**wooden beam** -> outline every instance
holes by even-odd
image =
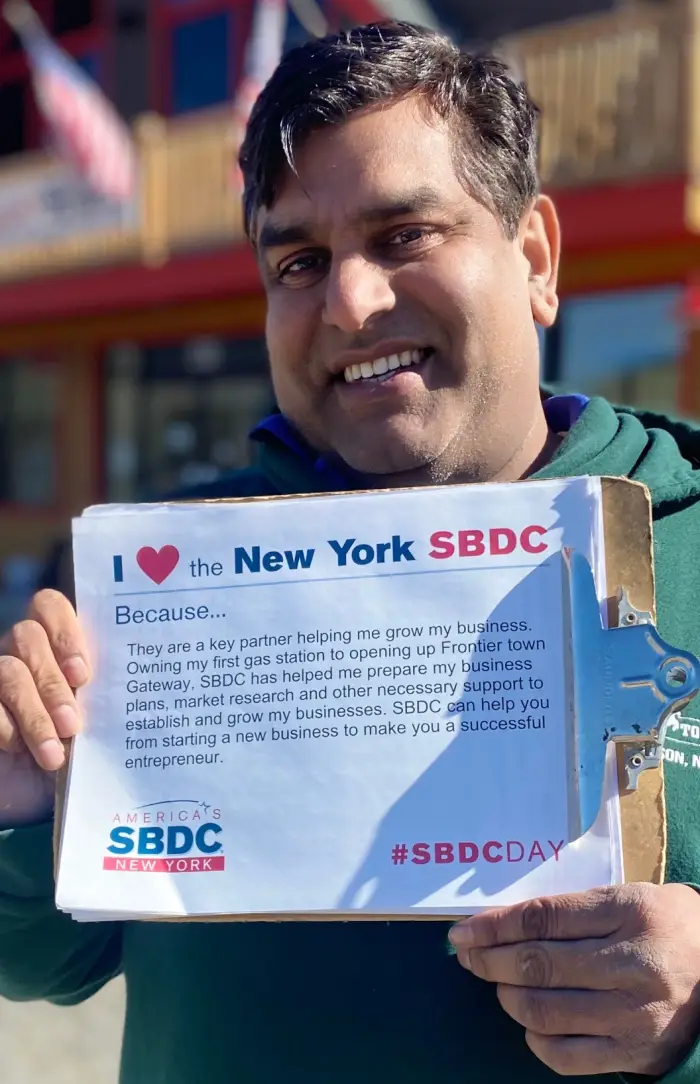
[[[632,289],[678,283],[685,283],[692,272],[700,263],[700,238],[689,237],[675,242],[641,245],[631,245],[610,250],[587,252],[570,252],[565,242],[560,277],[560,296],[565,297],[597,292]]]
[[[562,229],[563,244],[566,252],[591,252],[617,249],[623,246],[676,241],[688,235],[686,223],[687,178],[680,176],[640,183],[597,186],[586,188],[553,190],[549,192],[557,208]]]
[[[226,247],[212,252],[177,257],[157,269],[138,264],[89,269],[77,274],[37,278],[0,286],[0,328],[21,324],[86,317],[98,313],[131,311],[198,300],[258,292],[261,288],[258,270],[252,250],[246,245]]]
[[[124,312],[111,312],[36,324],[29,322],[0,328],[0,365],[4,354],[8,357],[22,351],[61,351],[79,346],[96,352],[113,342],[129,340],[143,344],[177,341],[205,334],[233,337],[260,336],[264,335],[265,299],[261,292],[246,296],[230,297]]]

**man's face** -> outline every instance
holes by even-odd
[[[356,471],[397,481],[441,481],[450,477],[493,478],[507,470],[540,419],[539,353],[535,322],[552,323],[556,309],[555,285],[558,236],[552,207],[542,200],[525,217],[517,238],[508,241],[499,220],[466,192],[454,169],[454,133],[419,100],[407,99],[384,108],[362,111],[341,125],[312,134],[297,154],[298,178],[289,171],[273,206],[259,213],[256,237],[268,301],[267,338],[274,388],[280,408],[319,453],[335,454]]]

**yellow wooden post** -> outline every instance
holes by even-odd
[[[159,114],[149,113],[138,119],[136,127],[137,138],[140,150],[141,186],[142,195],[141,206],[141,248],[143,261],[147,266],[160,267],[168,260],[169,248],[170,204],[168,186],[168,143],[167,124]]]

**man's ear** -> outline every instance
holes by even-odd
[[[559,304],[557,290],[561,242],[558,217],[552,200],[547,196],[539,195],[520,225],[520,245],[529,269],[528,276],[531,307],[534,320],[547,329],[555,322]]]

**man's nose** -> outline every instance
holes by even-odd
[[[323,319],[326,324],[334,326],[347,333],[353,333],[365,328],[374,316],[391,311],[395,306],[395,297],[388,272],[359,255],[336,260],[332,264],[327,280]]]

